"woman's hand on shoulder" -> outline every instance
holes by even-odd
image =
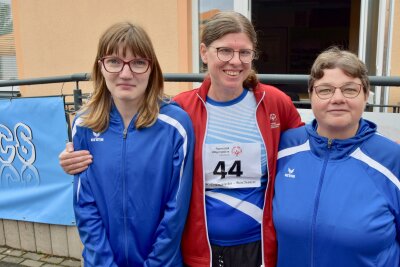
[[[90,163],[91,165],[92,161],[92,155],[88,152],[90,151],[86,150],[74,151],[73,144],[70,142],[66,144],[66,148],[59,154],[59,163],[60,165],[66,173],[73,175],[81,172],[87,169]]]

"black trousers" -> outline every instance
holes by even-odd
[[[254,242],[236,246],[221,246],[211,245],[212,251],[212,266],[215,267],[260,267],[262,262],[261,241]]]

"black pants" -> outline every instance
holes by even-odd
[[[251,243],[235,246],[221,246],[211,245],[212,251],[212,266],[215,267],[260,267],[262,262],[261,247],[261,241],[257,241]]]

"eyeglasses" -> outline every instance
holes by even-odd
[[[342,94],[345,98],[354,98],[358,96],[362,88],[362,84],[352,83],[347,83],[339,87],[336,87],[332,85],[326,84],[321,85],[313,87],[317,96],[321,99],[330,99],[334,94],[336,89],[340,89],[340,90]]]
[[[208,46],[214,48],[217,50],[217,55],[218,59],[224,62],[227,62],[231,60],[234,56],[235,52],[239,53],[239,58],[242,63],[250,63],[256,57],[256,53],[254,50],[250,49],[245,49],[235,50],[231,48],[225,47],[218,47]]]
[[[125,61],[119,58],[119,57],[110,56],[108,57],[103,57],[103,58],[99,60],[101,61],[103,65],[105,70],[110,73],[117,73],[121,72],[126,64],[128,65],[131,71],[132,72],[138,74],[146,73],[149,68],[150,64],[150,60],[142,58],[138,59],[134,59],[129,61]]]

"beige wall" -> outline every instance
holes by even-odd
[[[393,36],[391,53],[391,76],[400,76],[400,35],[400,0],[396,0],[395,3],[395,10],[393,30]],[[390,90],[389,100],[389,104],[392,105],[399,105],[400,103],[400,87],[392,87]]]
[[[90,72],[96,52],[98,40],[103,31],[113,23],[126,20],[142,25],[149,34],[154,46],[164,73],[184,73],[191,72],[191,36],[187,36],[191,31],[190,17],[191,13],[190,1],[178,0],[161,1],[157,0],[120,0],[116,1],[102,0],[67,0],[45,0],[35,1],[13,0],[12,5],[18,70],[20,79],[67,75],[78,73]],[[64,93],[75,86],[74,82],[63,85],[57,84],[34,86],[26,86],[20,89],[23,96],[59,94],[62,86]],[[169,94],[175,94],[183,89],[187,89],[187,85],[167,83],[166,87]],[[91,83],[82,83],[83,91],[91,91]]]
[[[192,72],[191,0],[120,0],[116,1],[102,0],[42,0],[38,1],[12,0],[12,6],[18,70],[20,79],[29,78],[46,77],[90,72],[96,51],[98,38],[105,29],[113,23],[120,21],[127,20],[140,24],[146,29],[152,40],[162,68],[164,73],[188,73]],[[400,76],[400,31],[396,30],[400,28],[400,0],[395,0],[395,21],[393,35],[391,75]],[[75,87],[74,83],[27,86],[21,88],[22,96],[43,95],[66,93],[70,93],[71,89]],[[192,87],[192,83],[166,83],[166,92],[172,95]],[[400,104],[400,87],[391,89],[390,104]],[[92,91],[91,82],[79,83],[84,92]],[[351,37],[353,45],[355,40]]]

